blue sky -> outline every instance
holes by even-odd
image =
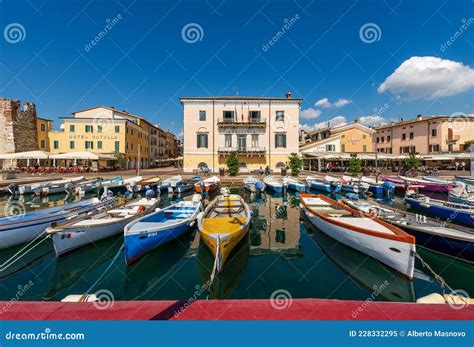
[[[67,116],[70,112],[100,104],[128,110],[178,134],[182,129],[182,109],[177,98],[185,96],[231,95],[282,96],[290,89],[294,96],[303,98],[301,123],[309,127],[332,120],[334,124],[361,118],[369,125],[402,117],[411,118],[419,114],[452,114],[456,112],[473,113],[474,57],[474,6],[473,1],[411,1],[405,0],[383,1],[277,0],[273,1],[187,0],[180,1],[124,0],[115,1],[0,0],[0,26],[4,35],[0,40],[0,96],[36,102],[39,116],[55,120],[55,128],[59,127],[58,117]],[[187,37],[183,32],[185,26],[192,28]]]

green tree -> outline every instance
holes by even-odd
[[[238,174],[240,165],[239,160],[236,154],[231,154],[227,159],[227,166],[229,174],[229,175],[234,176]]]
[[[121,169],[125,169],[126,162],[125,155],[124,153],[119,152],[115,152],[114,155],[117,159],[117,164]]]
[[[302,165],[303,163],[301,158],[295,153],[290,153],[292,154],[288,157],[289,161],[289,166],[291,170],[291,175],[293,176],[297,176],[301,170],[302,169]]]
[[[415,152],[411,153],[410,153],[408,158],[404,159],[404,163],[408,169],[413,169],[417,170],[421,165],[422,163],[422,159],[423,158],[419,157],[419,154]]]
[[[474,140],[470,140],[468,141],[467,141],[464,143],[465,149],[469,149],[471,145],[472,147],[474,144]]]
[[[349,172],[353,175],[351,176],[356,176],[361,170],[362,164],[362,160],[358,158],[357,159],[357,154],[352,154],[350,159],[349,162]]]

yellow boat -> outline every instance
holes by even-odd
[[[248,233],[251,216],[250,210],[243,198],[238,195],[230,195],[226,194],[218,197],[212,202],[198,218],[198,226],[201,238],[212,253],[215,259],[214,267],[217,272],[221,272],[226,261],[234,248],[244,237]]]

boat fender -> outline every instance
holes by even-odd
[[[145,206],[141,205],[138,207],[136,214],[137,214],[137,215],[142,213],[146,210]]]
[[[425,304],[445,304],[446,302],[444,298],[441,294],[437,293],[433,293],[428,295],[427,295],[417,299],[416,302],[416,303]]]
[[[420,203],[421,208],[422,207],[429,208],[432,207],[428,204],[424,203]]]

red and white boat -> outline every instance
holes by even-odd
[[[300,198],[306,215],[312,224],[329,236],[339,242],[370,256],[412,280],[414,274],[415,254],[415,238],[397,227],[359,211],[353,209],[324,195],[302,194]]]
[[[194,187],[195,191],[199,193],[204,192],[208,193],[209,192],[218,189],[220,184],[220,180],[218,176],[213,176],[206,179],[200,181],[194,184]]]

